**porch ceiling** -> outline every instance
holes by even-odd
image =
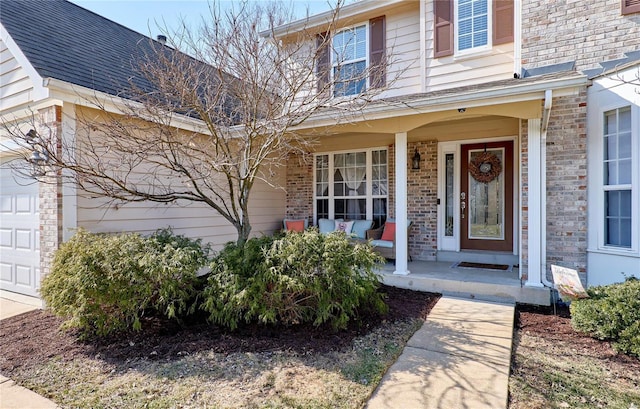
[[[474,118],[493,117],[497,116],[526,119],[535,118],[540,118],[542,113],[542,105],[540,100],[471,107],[462,106],[458,108],[435,112],[420,113],[375,119],[369,119],[365,118],[359,121],[330,126],[332,134],[349,134],[353,133],[380,134],[393,134],[401,132],[409,132],[421,127],[438,122],[466,120]],[[314,132],[320,130],[315,127]],[[461,113],[459,109],[465,109]]]

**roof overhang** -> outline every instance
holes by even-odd
[[[485,84],[475,87],[463,87],[442,91],[420,94],[414,94],[395,98],[381,99],[371,103],[351,117],[347,118],[338,110],[328,110],[315,114],[303,124],[296,128],[297,131],[314,130],[329,127],[334,128],[342,123],[345,128],[353,128],[360,124],[401,117],[403,121],[394,121],[394,125],[390,132],[407,132],[425,123],[425,119],[421,118],[428,114],[440,120],[447,118],[461,110],[470,115],[501,115],[523,118],[542,118],[542,102],[548,90],[552,90],[554,97],[574,95],[590,83],[586,76],[577,72],[567,72],[542,76],[538,78],[516,79]],[[382,130],[376,126],[375,129]]]
[[[264,37],[272,37],[281,38],[289,36],[302,31],[318,32],[325,31],[327,26],[331,25],[336,26],[342,26],[351,24],[386,13],[388,11],[400,7],[417,6],[417,2],[402,0],[362,0],[340,7],[336,15],[335,7],[328,11],[297,20],[274,28],[273,31],[262,31],[260,34]]]

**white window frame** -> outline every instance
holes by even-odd
[[[369,148],[322,152],[315,153],[313,157],[313,216],[314,224],[318,223],[317,208],[317,200],[322,199],[328,199],[328,219],[335,219],[335,199],[346,198],[343,196],[336,196],[334,189],[334,175],[335,171],[334,162],[334,155],[339,154],[364,152],[366,156],[366,193],[365,197],[366,201],[366,220],[373,220],[374,216],[373,211],[373,200],[382,198],[386,199],[386,215],[389,216],[389,191],[390,187],[389,172],[389,151],[386,146]],[[387,173],[386,177],[387,181],[387,195],[372,195],[373,188],[372,184],[373,166],[372,151],[386,151],[387,161]],[[317,196],[317,171],[316,167],[317,163],[317,156],[328,156],[328,167],[329,171],[328,180],[328,196]],[[347,198],[363,198],[362,196],[351,196]]]
[[[464,56],[487,52],[492,49],[493,29],[493,0],[487,0],[487,44],[482,46],[474,47],[468,49],[462,50],[459,49],[459,38],[460,34],[459,23],[459,0],[454,0],[454,46],[455,48],[454,55],[459,56]]]
[[[611,105],[601,107],[598,121],[599,129],[600,151],[599,159],[600,169],[599,176],[600,186],[598,198],[599,237],[599,248],[604,251],[618,253],[637,253],[640,230],[638,227],[638,222],[640,215],[640,194],[639,190],[640,176],[640,152],[640,131],[640,118],[637,112],[638,110],[633,104],[625,103]],[[604,178],[605,151],[604,144],[605,115],[612,111],[618,111],[625,108],[630,108],[631,118],[631,163],[631,183],[620,185],[609,185]],[[606,191],[631,190],[631,218],[632,222],[631,237],[631,247],[626,247],[611,245],[606,243],[606,209],[605,205]]]
[[[334,78],[334,69],[339,66],[343,66],[354,63],[365,61],[365,74],[369,68],[370,63],[369,59],[370,51],[370,31],[369,22],[365,21],[357,24],[342,28],[331,35],[330,62],[330,73],[331,83],[334,84],[334,89],[332,91],[334,97],[337,98],[348,97],[357,94],[352,94],[336,95],[335,85],[338,81]],[[356,29],[363,26],[365,27],[365,57],[341,61],[334,61],[334,53],[335,49],[333,43],[336,35],[348,30]],[[368,74],[365,79],[365,90],[370,89],[370,79]]]

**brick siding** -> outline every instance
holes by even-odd
[[[408,217],[413,223],[409,236],[409,253],[415,260],[435,260],[437,247],[437,140],[408,143],[408,166],[411,167],[411,158],[416,147],[421,155],[421,170],[408,169]],[[290,218],[302,218],[309,217],[311,222],[313,211],[313,165],[312,154],[305,158],[292,155],[287,162],[286,201],[286,216]],[[388,217],[395,217],[395,146],[391,144],[388,148],[388,174],[389,180],[388,203]]]
[[[288,157],[286,176],[286,209],[285,214],[287,218],[298,219],[308,218],[310,225],[313,220],[313,183],[314,179],[313,174],[313,155],[309,154],[304,156],[292,154]]]
[[[586,283],[587,213],[587,150],[586,127],[586,88],[579,95],[573,96],[554,98],[547,135],[546,152],[546,176],[547,180],[546,193],[547,200],[546,241],[547,265],[554,264],[570,267],[578,270],[582,280]],[[527,122],[522,120],[522,150],[521,154],[522,178],[522,255],[523,267],[528,266],[528,154],[527,149],[528,135]],[[546,273],[550,279],[550,268]]]
[[[599,62],[622,58],[625,52],[634,51],[640,49],[640,13],[621,15],[621,0],[591,0],[578,2],[574,0],[522,0],[522,64],[524,68],[532,68],[575,60],[577,70],[597,68]]]
[[[56,175],[49,172],[44,183],[39,183],[39,206],[40,228],[40,255],[41,277],[43,277],[50,272],[54,254],[62,242],[62,217],[63,213],[62,208],[62,187],[61,178]],[[41,132],[57,132],[54,136],[61,135],[61,108],[58,106],[54,106],[38,112],[40,116],[44,128]]]

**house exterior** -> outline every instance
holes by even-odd
[[[372,86],[383,90],[359,117],[337,125],[332,115],[317,114],[299,127],[299,132],[322,133],[314,152],[290,156],[284,176],[285,192],[264,188],[254,197],[256,233],[276,230],[283,217],[306,220],[316,225],[319,219],[369,219],[380,225],[393,218],[396,224],[396,277],[411,276],[409,260],[458,262],[470,261],[516,265],[524,287],[542,289],[551,286],[550,264],[556,264],[576,269],[587,286],[622,281],[625,275],[640,274],[640,90],[640,7],[635,0],[600,0],[574,6],[570,1],[496,0],[362,0],[342,7],[335,31],[327,32],[329,13],[319,14],[281,26],[274,33],[280,40],[309,29],[324,48],[328,37],[331,47],[321,51],[315,71],[318,83],[335,77],[334,98],[346,98]],[[31,109],[49,117],[63,135],[74,135],[76,114],[86,109],[78,95],[115,92],[95,78],[128,78],[121,62],[129,44],[143,36],[62,0],[41,3],[3,2],[0,54],[2,58],[0,115],[20,119]],[[34,295],[57,246],[78,226],[95,231],[150,231],[170,224],[177,231],[219,245],[234,238],[232,227],[207,209],[142,205],[116,209],[97,208],[95,199],[84,198],[71,187],[49,184],[23,186],[2,170],[2,288]],[[79,20],[97,32],[79,31]],[[357,75],[379,65],[367,79]],[[12,159],[7,149],[1,153],[3,163]],[[101,33],[113,29],[106,45]],[[59,41],[47,41],[54,31]],[[28,15],[31,25],[20,24]]]
[[[0,116],[2,123],[25,123],[24,134],[33,126],[28,123],[32,115],[36,115],[42,128],[37,132],[54,132],[58,137],[79,140],[84,137],[78,116],[98,113],[91,101],[97,98],[116,101],[113,97],[128,86],[128,80],[136,75],[131,57],[149,52],[149,38],[64,0],[53,0],[44,2],[7,0],[2,2],[0,16]],[[217,248],[237,237],[235,228],[208,206],[185,202],[169,205],[145,202],[115,206],[102,199],[89,197],[70,185],[60,184],[58,179],[51,177],[50,183],[39,183],[16,176],[9,166],[13,160],[22,160],[32,153],[18,150],[4,134],[0,144],[1,205],[0,210],[0,289],[30,296],[37,296],[41,277],[48,273],[54,251],[73,234],[75,228],[81,227],[93,232],[114,232],[133,231],[145,234],[169,226],[178,234],[199,238]],[[259,183],[252,192],[251,216],[254,235],[273,233],[281,225],[285,207],[284,192]]]
[[[306,162],[292,157],[287,170],[287,216],[293,218],[367,218],[379,222],[394,217],[397,231],[404,231],[411,222],[409,237],[396,233],[397,247],[395,274],[409,275],[408,254],[413,260],[506,262],[517,265],[525,287],[551,287],[550,264],[576,269],[586,286],[622,281],[625,275],[640,274],[639,225],[640,197],[638,192],[640,127],[638,98],[640,61],[640,4],[629,0],[591,1],[578,7],[567,1],[531,1],[451,0],[354,2],[342,8],[336,31],[325,34],[328,14],[318,15],[280,27],[275,34],[284,39],[300,30],[314,30],[320,35],[333,37],[332,61],[324,62],[342,82],[339,63],[356,70],[376,61],[371,50],[384,49],[390,62],[384,75],[388,88],[360,119],[332,129]],[[373,77],[359,82],[348,80],[334,93],[338,97],[381,82]],[[317,118],[302,125],[317,128],[333,125],[328,119]],[[413,168],[412,161],[419,158],[419,169]],[[354,51],[343,45],[351,41]]]

